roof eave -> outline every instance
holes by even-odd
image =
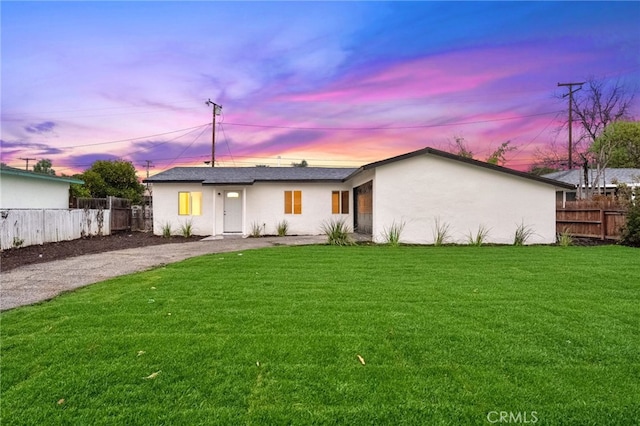
[[[61,182],[73,184],[84,184],[85,181],[77,179],[44,174],[26,171],[1,168],[0,173],[3,174],[31,178],[47,180],[57,182]]]
[[[567,184],[563,182],[545,178],[485,162],[465,157],[428,147],[422,149],[365,165],[361,167],[361,170],[367,170],[398,161],[426,154],[430,154],[436,156],[468,164],[473,165],[500,172],[551,185],[557,188],[570,189],[574,189],[575,185]]]
[[[196,180],[168,179],[158,179],[154,180],[153,178],[148,178],[150,179],[143,179],[142,182],[145,183],[202,183],[205,181],[201,179]]]

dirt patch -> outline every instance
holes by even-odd
[[[0,271],[7,271],[21,266],[58,260],[88,254],[92,254],[125,249],[172,243],[180,243],[198,241],[204,237],[198,236],[187,238],[179,236],[164,238],[149,233],[140,232],[122,233],[106,236],[99,236],[68,241],[31,246],[1,251]]]

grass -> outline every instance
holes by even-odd
[[[15,309],[1,314],[1,424],[252,424],[486,424],[489,411],[535,412],[540,424],[631,424],[640,417],[640,308],[640,265],[637,249],[618,246],[583,247],[529,246],[442,247],[388,246],[312,246],[274,248],[206,256],[87,287],[38,305]]]

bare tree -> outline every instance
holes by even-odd
[[[577,97],[575,112],[581,127],[582,133],[581,140],[585,140],[588,144],[585,151],[580,153],[585,163],[592,160],[596,169],[596,173],[590,186],[585,172],[585,186],[587,198],[592,196],[595,188],[599,184],[610,157],[609,149],[604,147],[594,152],[589,152],[606,128],[611,124],[624,119],[629,119],[635,96],[635,92],[629,90],[618,81],[612,84],[608,84],[603,80],[596,80],[592,78],[587,81],[583,94]]]
[[[464,138],[460,136],[454,136],[454,142],[449,141],[449,151],[454,154],[458,155],[465,158],[473,159],[473,153],[468,147],[466,142]]]
[[[586,140],[590,146],[601,134],[609,124],[620,120],[632,118],[630,115],[635,97],[635,92],[628,89],[619,81],[609,85],[605,80],[597,80],[591,77],[586,83],[582,91],[576,93],[575,100],[576,98],[574,112],[581,127],[582,134],[579,140]]]
[[[591,166],[597,170],[592,182],[588,182],[588,173],[584,172],[586,196],[590,197],[593,193],[593,189],[601,179],[603,169],[607,166],[605,152],[597,152],[591,149],[595,142],[607,126],[617,121],[630,119],[636,92],[628,87],[618,80],[611,82],[604,79],[588,78],[581,90],[574,91],[573,122],[579,123],[578,136],[574,141],[572,149],[572,157],[581,159],[583,171]],[[541,165],[556,167],[563,164],[568,152],[567,148],[550,145],[550,149],[537,153],[538,161]],[[561,130],[569,127],[568,118],[563,124]]]
[[[535,166],[546,168],[555,169],[555,171],[561,170],[567,166],[568,160],[566,147],[561,145],[557,140],[552,140],[543,148],[537,147],[534,153],[536,160]]]
[[[506,157],[506,153],[517,150],[517,147],[511,145],[510,147],[511,141],[506,141],[501,144],[486,160],[487,163],[503,166],[507,163]]]

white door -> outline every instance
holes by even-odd
[[[238,233],[242,232],[242,225],[243,221],[242,214],[242,191],[231,191],[224,191],[224,212],[223,233]]]

